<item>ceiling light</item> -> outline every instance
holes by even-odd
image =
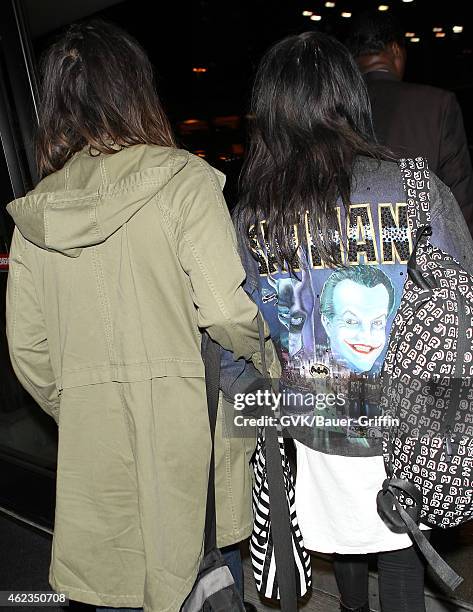
[[[442,32],[443,30],[443,28],[441,27],[434,27],[433,30],[434,33],[438,32]]]
[[[382,4],[384,5],[379,5],[378,8],[379,11],[384,12],[390,9],[389,8],[389,7],[390,6]]]
[[[456,25],[452,28],[454,33],[462,33],[463,31],[463,26],[460,26]]]
[[[335,6],[335,2],[330,1],[326,1],[328,2],[325,2],[325,7],[330,8],[334,8]]]
[[[414,38],[410,38],[410,42],[415,43],[416,43],[420,42],[420,38],[418,37],[412,37]]]
[[[351,12],[342,12],[341,15],[341,17],[346,18],[351,18],[352,14]]]
[[[406,32],[405,35],[406,38],[410,38],[415,37],[415,33],[413,32]]]
[[[313,13],[312,11],[304,10],[302,14],[302,15],[306,17],[309,17],[314,14]]]
[[[435,34],[436,38],[444,38],[446,36],[445,32],[438,32]]]
[[[319,15],[315,15],[315,14],[311,16],[310,19],[314,21],[321,21],[322,17]]]

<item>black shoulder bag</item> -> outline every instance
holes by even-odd
[[[212,446],[209,474],[206,509],[204,556],[201,562],[197,577],[191,592],[181,608],[181,612],[246,612],[239,593],[236,588],[233,577],[220,551],[217,547],[216,536],[215,468],[214,445],[219,393],[220,365],[220,346],[205,333],[202,340],[202,353],[205,369],[207,400]]]

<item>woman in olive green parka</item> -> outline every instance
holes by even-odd
[[[50,49],[45,60],[41,119],[37,145],[39,168],[43,178],[34,191],[7,206],[16,224],[12,243],[7,302],[7,331],[12,363],[20,381],[41,407],[55,419],[59,428],[56,514],[50,573],[50,585],[73,599],[96,605],[119,607],[144,607],[145,612],[177,612],[195,580],[202,552],[210,444],[203,364],[200,353],[201,329],[236,356],[258,361],[257,309],[241,288],[245,276],[237,252],[233,229],[222,194],[222,175],[201,159],[175,147],[171,131],[152,86],[150,62],[135,41],[115,27],[98,21],[71,27],[65,36]],[[248,462],[252,442],[223,440],[221,417],[217,453],[219,499],[219,545],[227,545],[246,537],[251,527]],[[239,467],[231,466],[230,450]]]

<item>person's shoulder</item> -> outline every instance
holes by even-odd
[[[199,182],[203,185],[212,183],[217,185],[222,190],[225,183],[225,175],[220,171],[212,166],[204,159],[184,149],[175,147],[163,147],[155,145],[139,145],[141,146],[139,167],[163,167],[168,168],[172,176],[170,183],[170,187],[183,183],[191,185]]]
[[[455,97],[455,94],[450,91],[426,84],[414,83],[407,81],[400,81],[403,91],[416,98],[419,100],[428,100],[430,105],[437,103],[444,103]]]
[[[353,170],[352,181],[352,197],[357,201],[362,201],[366,198],[371,201],[375,200],[382,202],[402,201],[404,192],[401,174],[398,161],[389,159],[379,159],[362,156],[357,156]]]
[[[150,144],[140,144],[124,148],[123,150],[108,158],[112,161],[120,162],[120,156],[123,156],[125,164],[141,170],[143,169],[160,167],[178,170],[186,166],[188,162],[189,153],[186,150],[175,147]]]
[[[440,218],[449,218],[453,208],[457,207],[458,205],[450,188],[432,171],[430,171],[430,205],[432,221],[435,221]]]
[[[203,158],[187,151],[180,150],[180,153],[186,153],[186,164],[188,172],[196,173],[198,175],[209,178],[214,182],[216,181],[222,189],[225,183],[225,174],[211,165]]]
[[[381,159],[364,156],[357,156],[354,171],[355,176],[362,177],[367,179],[381,177],[387,180],[394,179],[398,179],[400,175],[399,165],[398,160],[390,159]]]

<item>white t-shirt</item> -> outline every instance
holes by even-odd
[[[376,496],[381,487],[386,475],[382,456],[366,457],[349,457],[326,454],[312,449],[296,441],[297,456],[296,511],[305,546],[309,550],[325,553],[356,554],[372,553],[407,548],[413,543],[407,534],[396,534],[389,529],[377,513]],[[421,530],[430,528],[421,524]]]

